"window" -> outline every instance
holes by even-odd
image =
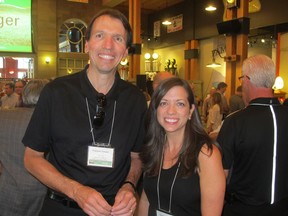
[[[85,52],[84,48],[85,40],[85,34],[87,25],[82,21],[78,19],[70,19],[65,21],[62,25],[60,29],[59,36],[59,52],[74,52],[83,53]]]

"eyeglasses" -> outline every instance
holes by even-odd
[[[250,79],[250,77],[246,75],[243,75],[237,78],[239,79],[237,80],[242,81],[242,80],[245,76],[249,81]]]
[[[94,117],[93,124],[95,127],[99,127],[103,124],[106,113],[105,114],[104,107],[105,107],[107,103],[106,96],[104,94],[100,93],[99,92],[97,99],[96,115]]]

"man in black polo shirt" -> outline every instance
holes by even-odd
[[[74,74],[58,78],[47,85],[40,97],[23,140],[26,147],[24,162],[27,169],[44,184],[48,187],[48,193],[43,205],[40,215],[50,216],[97,215],[133,215],[136,208],[135,186],[141,174],[141,162],[138,155],[143,141],[144,133],[144,121],[147,105],[143,93],[135,86],[121,79],[116,70],[120,61],[126,57],[132,41],[132,34],[130,25],[125,16],[118,11],[109,8],[98,13],[92,20],[87,29],[85,48],[89,55],[90,63],[84,70]],[[43,158],[49,152],[48,161]]]
[[[288,108],[280,104],[277,98],[273,97],[272,87],[275,79],[275,67],[273,61],[265,55],[257,55],[246,59],[243,63],[243,73],[241,77],[243,89],[243,98],[247,107],[240,111],[232,114],[225,119],[217,140],[221,146],[223,151],[223,165],[227,175],[227,185],[226,202],[223,212],[223,216],[288,216],[288,174],[287,170],[288,160],[288,129],[287,125],[288,119]]]

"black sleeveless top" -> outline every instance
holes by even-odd
[[[187,177],[177,177],[175,181],[172,193],[171,211],[173,216],[201,216],[200,197],[200,186],[199,177],[198,173],[193,172],[191,176]],[[178,164],[177,162],[174,166],[168,169],[162,169],[161,173],[161,177],[159,183],[159,190],[161,209],[167,211],[169,210],[170,192],[173,180],[177,169]],[[149,209],[149,216],[156,216],[156,210],[158,209],[157,182],[158,176],[150,177],[144,176],[143,185],[146,194],[150,204]]]

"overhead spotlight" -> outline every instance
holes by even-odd
[[[226,0],[226,7],[229,9],[237,7],[239,8],[240,4],[239,0]]]
[[[164,25],[171,25],[172,23],[172,22],[168,20],[165,20],[161,23]]]
[[[214,11],[218,9],[216,7],[212,5],[208,5],[205,9],[207,11]]]

